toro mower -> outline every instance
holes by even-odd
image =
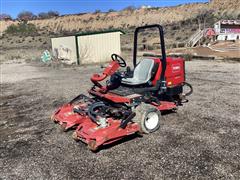
[[[51,119],[62,126],[63,130],[74,129],[73,138],[76,140],[80,140],[87,144],[90,150],[95,151],[101,146],[112,143],[130,135],[137,133],[142,134],[146,134],[154,132],[159,129],[162,118],[161,112],[175,110],[178,106],[187,101],[186,97],[192,93],[192,88],[190,84],[185,82],[185,66],[184,59],[180,58],[176,58],[166,57],[164,39],[164,35],[162,25],[149,25],[136,28],[134,35],[133,70],[127,67],[126,71],[120,71],[120,67],[126,67],[126,61],[120,56],[116,54],[111,55],[112,60],[101,74],[93,74],[91,80],[93,84],[92,88],[88,92],[88,96],[81,94],[55,111]],[[161,58],[153,57],[146,57],[137,63],[137,42],[139,32],[152,28],[157,28],[159,32],[161,49]],[[183,86],[188,86],[189,91],[184,94]],[[100,83],[105,80],[105,83]]]

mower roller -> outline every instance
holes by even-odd
[[[163,30],[161,25],[156,24],[154,25],[149,25],[136,28],[134,35],[133,68],[127,67],[126,71],[119,71],[120,67],[126,67],[126,61],[120,56],[116,54],[111,55],[112,60],[101,74],[93,74],[91,80],[93,84],[92,88],[88,92],[88,96],[81,94],[55,111],[51,119],[60,124],[64,131],[74,129],[73,137],[76,141],[80,140],[87,144],[90,150],[95,151],[101,146],[112,143],[130,135],[135,133],[146,134],[154,132],[159,129],[162,118],[162,112],[177,109],[177,106],[182,105],[182,103],[187,102],[186,97],[192,93],[192,86],[185,82],[185,66],[184,59],[180,58],[176,58],[166,57]],[[150,57],[145,57],[137,63],[137,45],[138,35],[142,30],[157,28],[159,32],[162,58]],[[183,86],[188,86],[190,90],[185,94]],[[106,85],[99,83],[106,79]]]

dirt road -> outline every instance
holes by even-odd
[[[178,109],[177,113],[167,114],[162,126],[159,131],[141,138],[137,137],[125,142],[103,149],[97,153],[90,152],[84,144],[75,142],[71,136],[72,132],[63,133],[56,124],[50,121],[50,116],[56,107],[84,91],[91,86],[89,79],[91,73],[102,70],[97,67],[54,68],[50,67],[21,63],[1,64],[1,82],[0,143],[0,179],[104,179],[158,179],[175,178],[184,179],[188,178],[205,179],[240,179],[240,116],[239,112],[240,90],[240,64],[234,63],[207,61],[193,61],[186,62],[187,80],[194,86],[194,94],[189,98],[189,102]]]

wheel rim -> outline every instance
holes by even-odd
[[[148,114],[145,120],[145,125],[147,129],[151,130],[155,129],[158,125],[159,121],[159,117],[157,113],[155,112],[152,112],[148,113]]]

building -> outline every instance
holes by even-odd
[[[73,63],[80,64],[87,64],[103,62],[109,61],[112,53],[121,54],[121,50],[120,37],[124,32],[120,30],[111,30],[107,31],[83,33],[78,33],[72,36],[59,37],[55,38],[51,38],[53,56],[66,61],[71,64]]]
[[[214,30],[216,34],[217,40],[239,40],[240,34],[240,20],[220,20],[214,24]]]

